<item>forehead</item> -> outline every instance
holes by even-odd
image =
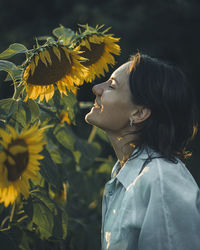
[[[119,78],[123,77],[128,78],[130,73],[130,69],[132,64],[132,62],[127,62],[123,64],[112,73],[111,77],[118,78]]]
[[[130,67],[131,69],[132,62],[127,62],[123,64],[112,73],[111,77],[116,78],[116,80],[121,81],[119,80],[128,81],[129,76],[130,72]]]

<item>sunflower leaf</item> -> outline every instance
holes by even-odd
[[[76,149],[75,154],[78,150],[79,154],[77,160],[78,158],[78,163],[81,169],[86,170],[88,169],[95,160],[95,158],[99,155],[100,151],[100,145],[97,143],[88,143],[88,142],[78,138],[76,139],[75,148]]]
[[[13,44],[11,44],[8,49],[7,49],[0,54],[0,59],[6,59],[10,58],[15,55],[20,53],[24,53],[28,51],[28,50],[23,44],[15,43]]]
[[[73,132],[70,128],[71,127],[65,126],[56,126],[56,127],[53,132],[54,135],[59,142],[63,146],[71,151],[73,151],[74,150],[75,136]]]
[[[9,110],[7,114],[6,121],[9,122],[13,115],[16,111],[17,110],[18,104],[16,100],[12,100],[11,104],[9,108]]]
[[[38,117],[39,119],[40,111],[40,110],[37,103],[33,100],[32,99],[28,99],[28,101],[27,102],[23,102],[23,107],[25,108],[26,112],[27,122],[31,121],[29,122],[33,123]]]
[[[44,155],[44,159],[41,160],[41,165],[40,172],[41,174],[48,183],[52,185],[57,189],[60,189],[62,184],[61,180],[60,179],[57,166],[53,161],[51,157],[49,152],[45,149],[42,152],[43,157]]]
[[[4,99],[0,100],[0,117],[2,118],[6,118],[1,116],[3,115],[3,116],[8,114],[10,110],[10,108],[13,102],[16,102],[11,98],[7,98],[9,99]]]
[[[39,230],[41,235],[41,239],[46,239],[51,238],[54,225],[54,217],[49,208],[39,199],[35,199],[35,201],[33,204],[33,214],[32,223],[36,224]]]
[[[57,238],[58,239],[65,239],[67,235],[67,231],[68,219],[67,215],[66,210],[63,211],[60,209],[59,208],[58,213],[54,218],[54,223],[53,236]]]
[[[109,140],[106,134],[102,129],[98,128],[97,127],[96,133],[102,140],[108,143],[109,143]]]
[[[21,100],[17,101],[15,101],[14,105],[13,103],[13,107],[12,109],[9,113],[8,118],[7,116],[7,120],[12,118],[13,120],[17,122],[21,125],[23,126],[21,127],[25,127],[28,122],[29,117],[27,117],[26,113],[27,113],[23,105],[23,101]]]
[[[49,209],[53,214],[57,213],[56,209],[57,211],[57,208],[55,202],[48,197],[45,189],[39,186],[37,186],[37,190],[39,191],[32,192],[32,196],[35,197],[43,202]]]
[[[19,69],[14,63],[4,60],[0,60],[0,71],[4,71],[8,73],[10,77],[9,80],[10,80],[14,79],[12,78],[16,79],[18,78],[15,76],[19,76],[21,74],[22,70]]]
[[[12,81],[12,78],[13,77],[15,80],[20,80],[22,76],[22,70],[18,68],[13,68],[12,71],[12,77],[11,76],[9,72],[4,80],[5,82],[8,81]]]
[[[67,228],[68,222],[68,218],[66,210],[62,212],[62,222],[63,236],[62,238],[65,239],[67,235]]]
[[[52,33],[53,33],[54,36],[58,38],[58,40],[63,40],[64,45],[65,44],[69,44],[75,37],[75,35],[74,31],[61,25],[60,27],[54,29]]]

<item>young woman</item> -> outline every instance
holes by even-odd
[[[87,122],[104,130],[108,136],[118,159],[112,171],[111,179],[105,186],[102,208],[102,249],[117,250],[200,250],[200,193],[197,184],[183,163],[188,154],[185,148],[189,140],[195,135],[197,124],[194,102],[191,90],[183,74],[178,68],[145,55],[136,54],[131,60],[118,68],[107,81],[93,87],[93,91],[96,97],[94,106],[86,116]]]

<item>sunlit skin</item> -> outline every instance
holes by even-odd
[[[115,151],[117,157],[123,165],[130,156],[134,149],[133,143],[137,140],[136,135],[129,133],[136,130],[136,125],[142,122],[150,116],[151,112],[147,109],[143,107],[134,104],[131,98],[131,94],[129,84],[129,80],[130,68],[133,62],[127,62],[114,71],[110,77],[107,81],[100,84],[94,86],[92,90],[96,96],[95,103],[90,112],[85,116],[86,122],[87,122],[100,128],[104,130],[107,134],[110,140]],[[130,126],[130,120],[134,120],[133,126]]]

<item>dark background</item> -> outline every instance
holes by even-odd
[[[61,24],[74,30],[78,29],[77,24],[88,24],[92,26],[104,24],[106,28],[112,26],[111,33],[114,33],[116,37],[121,37],[120,45],[122,50],[121,56],[117,58],[117,65],[124,63],[130,56],[138,51],[172,62],[180,66],[186,74],[190,83],[194,86],[199,108],[200,110],[199,89],[199,75],[200,37],[199,33],[200,23],[200,0],[134,0],[130,1],[126,0],[105,0],[97,1],[87,0],[86,2],[74,0],[75,1],[53,0],[29,1],[25,0],[12,1],[8,0],[0,0],[0,52],[6,49],[13,42],[22,43],[29,48],[33,46],[35,37],[50,35],[52,30]],[[191,172],[200,185],[200,151],[199,134],[190,146],[193,151],[193,158],[188,163],[188,167]],[[12,96],[13,86],[3,81],[5,74],[0,72],[0,98],[4,98]],[[89,101],[93,100],[93,96],[91,92],[92,83],[82,86],[77,97],[81,101]],[[104,79],[97,79],[96,84]]]

